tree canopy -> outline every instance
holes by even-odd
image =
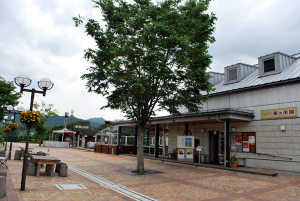
[[[141,147],[146,125],[150,119],[159,110],[165,110],[174,115],[181,115],[177,107],[184,106],[190,111],[199,113],[199,105],[208,98],[202,95],[201,91],[209,92],[213,87],[208,81],[209,77],[207,70],[211,62],[211,56],[208,52],[209,44],[215,41],[212,34],[214,30],[215,15],[206,13],[211,0],[171,0],[154,3],[150,0],[135,0],[132,4],[121,0],[94,0],[96,5],[102,12],[105,23],[104,28],[95,19],[87,19],[85,26],[87,35],[93,37],[97,45],[96,49],[87,49],[84,56],[92,65],[87,73],[83,75],[81,79],[86,79],[88,90],[106,96],[108,101],[106,106],[115,109],[121,109],[138,127],[139,142],[138,140],[138,154],[142,151]],[[82,23],[86,18],[80,17],[73,17],[76,26]]]
[[[6,113],[6,106],[10,105],[14,106],[18,105],[19,101],[18,100],[21,96],[21,94],[14,91],[16,87],[14,86],[13,82],[8,82],[3,78],[0,75],[0,119],[3,119],[4,113],[5,111]]]

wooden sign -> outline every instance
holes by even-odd
[[[285,118],[298,117],[297,107],[292,107],[288,108],[283,108],[273,109],[265,110],[261,110],[261,119],[272,119]]]

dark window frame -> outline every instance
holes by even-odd
[[[275,72],[276,71],[275,58],[269,58],[267,59],[262,61],[263,63],[263,71],[264,73],[268,73]],[[267,72],[266,70],[267,67]]]
[[[238,68],[236,67],[237,68],[232,68],[227,70],[228,76],[228,82],[230,82],[238,80]],[[231,75],[233,75],[229,72],[234,72],[235,70],[235,74],[233,78],[232,77]]]

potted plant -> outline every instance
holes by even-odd
[[[229,163],[231,168],[236,168],[238,163],[238,161],[235,155],[231,155],[231,157],[229,159]]]

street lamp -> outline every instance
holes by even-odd
[[[12,105],[8,105],[10,106],[7,106],[7,111],[8,109],[9,114],[12,113],[13,113],[13,116],[11,118],[13,123],[15,123],[16,114],[20,114],[20,112],[24,111],[24,108],[22,107],[20,107],[16,110],[18,111],[13,111],[14,109]],[[11,138],[10,147],[9,154],[9,158],[7,159],[11,160],[12,145],[13,137],[13,133],[14,129],[12,129]]]
[[[27,92],[31,92],[31,97],[30,110],[31,112],[33,110],[33,106],[35,93],[40,93],[44,96],[46,95],[46,91],[52,89],[54,85],[49,78],[44,78],[40,81],[38,83],[39,88],[43,90],[42,91],[38,90],[33,89],[35,88],[29,89],[24,89],[31,84],[32,80],[27,76],[23,75],[20,75],[14,79],[15,83],[19,86],[20,86],[20,93]],[[24,156],[22,173],[21,186],[21,190],[24,191],[25,191],[26,176],[27,167],[28,153],[28,149],[30,133],[30,128],[29,126],[27,130],[26,143]]]
[[[3,120],[2,121],[3,124],[7,126],[10,122],[11,124],[11,120],[8,119],[8,116],[4,116]],[[5,151],[5,156],[6,154],[7,148],[8,136],[8,132],[6,135]]]

